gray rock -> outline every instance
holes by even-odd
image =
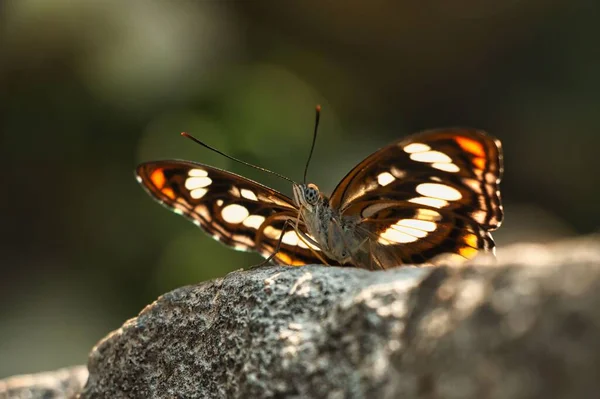
[[[496,264],[483,257],[468,267],[404,268],[382,272],[314,266],[299,268],[271,267],[232,273],[221,279],[178,289],[163,296],[102,341],[92,351],[89,361],[90,377],[82,392],[87,373],[85,366],[0,380],[0,398],[73,398],[80,392],[82,398],[324,397],[341,398],[596,398],[600,389],[600,242],[597,237],[569,241],[551,246],[523,245],[505,248]]]
[[[381,272],[317,266],[264,268],[234,272],[221,279],[181,288],[164,295],[99,343],[91,352],[88,365],[90,375],[81,398],[284,398],[590,398],[600,396],[600,246],[597,237],[549,246],[523,246],[506,249],[495,266],[486,258],[478,260],[476,267],[402,268]]]
[[[75,398],[85,383],[88,375],[86,366],[74,366],[76,367],[67,368],[54,371],[27,375],[15,376],[0,381],[0,399],[46,399]]]

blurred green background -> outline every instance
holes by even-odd
[[[181,131],[188,131],[229,154],[300,180],[311,139],[315,104],[323,104],[322,125],[309,177],[328,193],[353,165],[384,144],[420,129],[460,125],[484,128],[504,141],[506,174],[502,185],[506,212],[506,224],[495,234],[499,247],[515,241],[543,241],[597,231],[600,222],[598,157],[600,116],[600,2],[580,0],[441,0],[409,1],[388,0],[358,1],[117,1],[17,0],[0,2],[0,163],[2,170],[0,264],[0,377],[83,363],[91,346],[164,292],[257,263],[260,257],[231,251],[212,240],[192,224],[158,206],[138,186],[132,172],[140,161],[170,158],[195,160],[240,173],[292,195],[289,184],[233,163],[178,136]]]

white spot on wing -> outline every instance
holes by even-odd
[[[410,156],[410,159],[420,162],[431,163],[451,163],[452,159],[447,155],[441,152],[437,151],[427,151],[425,152],[412,153]]]
[[[223,201],[222,199],[218,199],[216,202],[217,206],[220,207],[223,205]]]
[[[485,181],[488,183],[497,183],[499,180],[497,176],[493,173],[486,173],[485,176]]]
[[[417,197],[407,200],[412,203],[415,203],[432,207],[440,209],[450,204],[445,200],[440,199],[436,198],[424,197]]]
[[[254,192],[248,189],[241,189],[241,196],[247,199],[254,201],[258,201],[258,199]]]
[[[264,221],[265,217],[258,215],[249,215],[242,223],[243,225],[247,227],[253,228],[258,230]]]
[[[299,241],[300,241],[296,232],[294,231],[288,231],[283,235],[282,242],[286,244],[295,246],[298,245]]]
[[[199,188],[203,188],[208,186],[212,183],[212,179],[208,177],[190,177],[186,179],[185,184],[186,189],[191,190],[193,190]]]
[[[240,198],[241,194],[240,195],[240,191],[236,186],[232,186],[229,191],[229,193],[237,198]]]
[[[428,145],[420,143],[412,143],[406,146],[402,149],[407,153],[411,153],[409,154],[415,153],[428,151],[432,148],[428,146]]]
[[[448,172],[455,173],[460,171],[460,169],[456,164],[450,163],[433,163],[431,166],[436,169]]]
[[[238,204],[231,204],[224,207],[221,211],[221,215],[225,221],[232,224],[236,224],[240,223],[246,219],[249,215],[248,211],[245,207]]]
[[[198,188],[191,190],[190,195],[193,199],[199,199],[203,197],[208,191],[206,188]]]
[[[383,172],[377,176],[378,183],[382,186],[385,186],[389,184],[395,180],[396,179],[391,173],[387,172]]]
[[[372,216],[376,213],[384,209],[394,206],[394,203],[387,203],[384,202],[380,203],[375,203],[364,208],[361,213],[361,217],[368,218]]]
[[[378,242],[384,245],[390,245],[406,243],[410,243],[418,240],[418,237],[406,233],[400,230],[390,227],[383,232],[378,239]]]
[[[441,199],[449,201],[453,201],[461,199],[462,197],[461,193],[456,189],[450,186],[444,184],[432,183],[423,183],[416,186],[416,191],[420,194],[424,196]]]
[[[468,179],[466,178],[462,180],[464,184],[468,186],[470,189],[479,194],[483,193],[482,192],[481,187],[481,183],[478,181],[474,179]]]
[[[428,232],[433,232],[436,228],[436,224],[429,221],[413,219],[402,219],[387,229],[378,237],[378,242],[384,245],[404,244],[414,242],[421,238],[427,237]]]
[[[481,210],[478,210],[471,212],[470,216],[476,221],[479,223],[484,223],[486,220],[487,214],[485,211]]]
[[[280,238],[282,231],[271,226],[266,226],[264,230],[263,231],[264,235],[269,238],[278,240]]]
[[[398,221],[395,226],[406,227],[419,230],[426,232],[433,232],[436,228],[436,224],[433,222],[424,220],[412,219],[403,219]]]
[[[427,236],[428,233],[422,230],[407,226],[406,226],[399,223],[397,224],[392,226],[392,228],[405,234],[419,238],[423,238]]]
[[[208,176],[208,172],[206,170],[195,168],[197,169],[193,169],[189,170],[188,175],[191,177],[204,177]]]
[[[428,209],[418,209],[415,217],[416,219],[434,221],[438,221],[442,218],[441,214],[436,211]]]

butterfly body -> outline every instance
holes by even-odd
[[[355,234],[355,228],[358,221],[357,217],[348,217],[344,216],[337,210],[331,208],[329,204],[329,200],[326,196],[319,192],[317,186],[313,184],[303,185],[296,184],[293,188],[294,196],[294,201],[300,210],[299,215],[304,224],[309,235],[320,245],[320,249],[330,258],[341,264],[345,264],[351,262],[353,254],[358,251],[362,243],[360,237]]]
[[[239,250],[255,251],[279,264],[300,265],[315,263],[352,266],[370,269],[385,269],[401,265],[435,263],[440,259],[470,259],[480,252],[494,252],[494,243],[489,233],[500,225],[503,215],[498,185],[503,171],[501,143],[481,130],[456,128],[425,131],[394,142],[370,155],[349,172],[327,198],[314,184],[292,184],[293,199],[263,185],[238,175],[206,165],[185,161],[165,160],[141,164],[136,171],[137,178],[151,196],[173,211],[186,217],[220,242]]]

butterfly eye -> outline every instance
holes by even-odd
[[[319,196],[319,191],[316,185],[312,184],[308,184],[310,185],[307,185],[304,191],[304,196],[307,203],[311,205],[315,205],[317,203]]]

